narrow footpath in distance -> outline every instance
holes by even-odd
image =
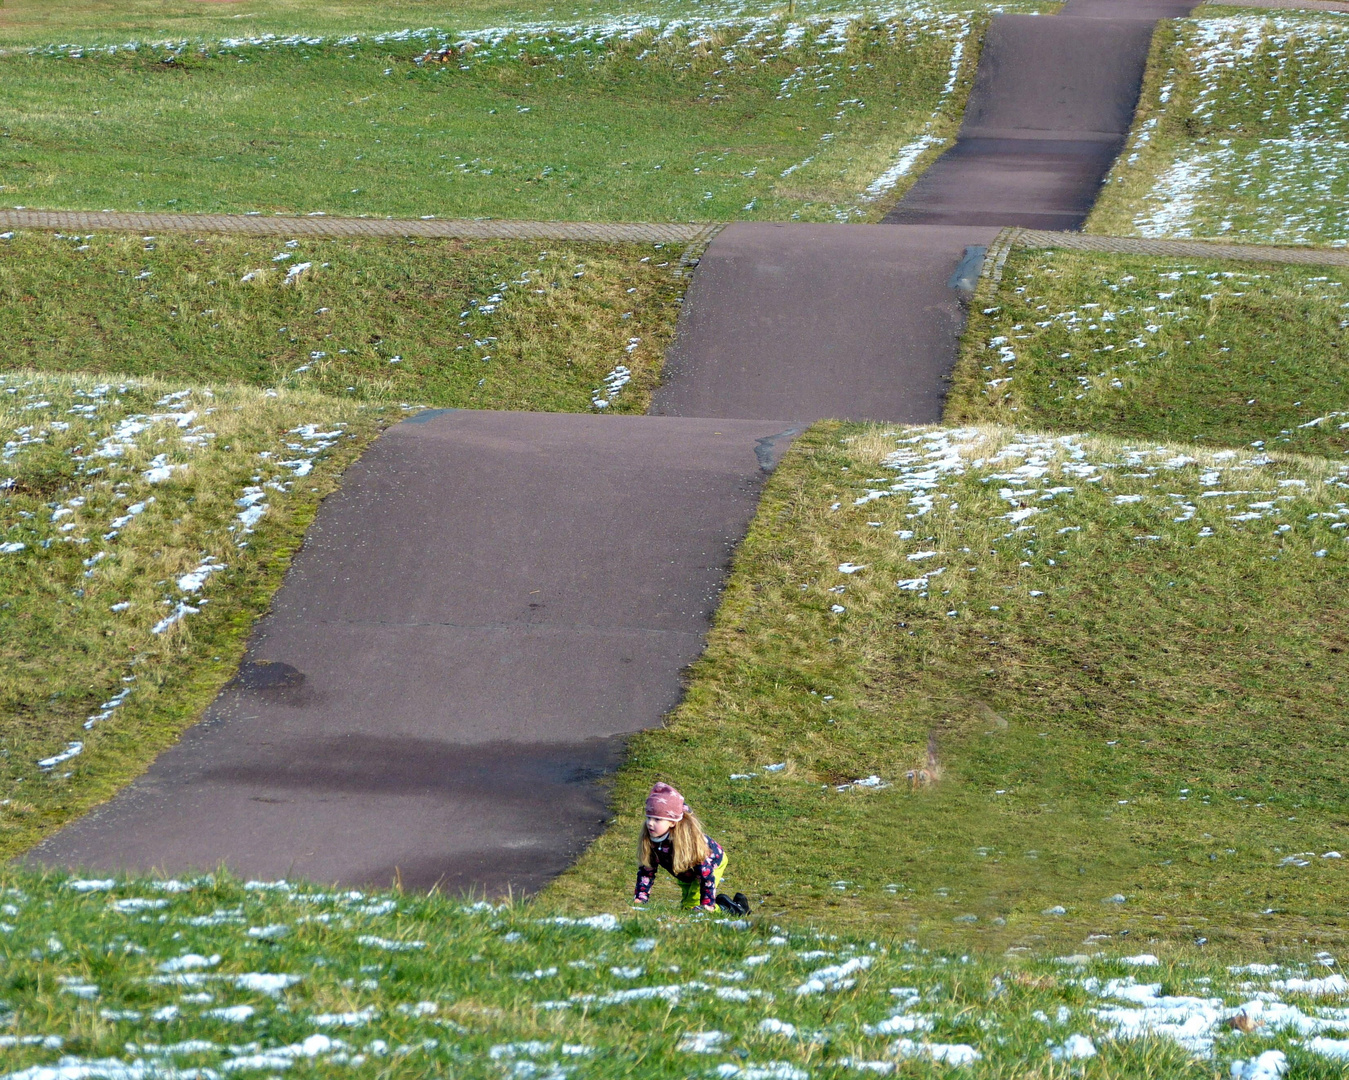
[[[787,223],[732,223],[711,242],[694,276],[652,411],[657,414],[738,417],[789,416],[804,421],[826,418],[927,423],[938,421],[965,314],[957,291],[978,275],[978,256],[1004,226],[1061,230],[1080,229],[1127,135],[1139,97],[1156,18],[1185,15],[1193,5],[1183,0],[1071,0],[1057,16],[997,15],[991,20],[957,142],[928,168],[881,225],[799,225]]]
[[[341,490],[325,502],[268,613],[254,629],[242,669],[195,728],[122,793],[36,847],[28,858],[59,866],[178,874],[225,864],[241,876],[496,893],[535,891],[566,867],[606,824],[605,779],[621,761],[624,735],[658,725],[680,698],[682,669],[700,653],[736,546],[750,523],[762,482],[796,434],[817,418],[937,422],[980,255],[1002,227],[1079,228],[1126,134],[1138,97],[1154,19],[1185,14],[1191,5],[1143,0],[1070,0],[1059,16],[995,16],[960,136],[881,225],[732,224],[712,240],[693,278],[650,417],[445,411],[424,413],[392,427],[347,473]]]

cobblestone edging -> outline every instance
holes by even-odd
[[[194,232],[266,235],[344,237],[421,237],[432,238],[554,240],[585,242],[706,244],[723,226],[719,223],[608,223],[459,219],[404,219],[303,216],[103,212],[99,211],[21,210],[0,210],[0,228],[48,228],[73,231]]]
[[[1021,247],[1057,248],[1108,253],[1229,259],[1249,261],[1313,265],[1349,266],[1349,248],[1284,247],[1226,243],[1207,240],[1167,240],[1103,236],[1080,233],[1014,229],[1004,231],[995,242]]]

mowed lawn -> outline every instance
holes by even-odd
[[[687,18],[691,11],[677,0],[596,0],[560,5],[540,0],[464,0],[453,4],[437,0],[64,0],[7,0],[0,10],[0,47],[50,44],[55,42],[108,43],[143,40],[299,34],[305,36],[367,34],[430,26],[471,31],[484,27],[597,20],[608,17]],[[702,0],[696,14],[701,18],[777,17],[784,7],[764,0]],[[796,15],[832,14],[838,6],[828,0],[800,0],[788,9]],[[1046,0],[1012,0],[997,4],[998,10],[1052,11],[1056,5]],[[961,2],[942,9],[975,11],[983,8],[982,3]],[[868,5],[855,5],[848,10],[866,10]]]
[[[1284,1055],[1298,1080],[1342,1077],[1348,1024],[1334,1004],[1342,977],[1307,951],[1278,965],[1234,968],[1198,947],[1152,951],[1130,944],[1059,959],[931,951],[883,929],[851,936],[777,924],[676,915],[666,904],[640,914],[616,904],[560,914],[539,905],[468,903],[451,897],[320,889],[301,884],[240,882],[223,873],[187,880],[74,879],[7,869],[1,880],[6,1004],[5,1063],[7,1080],[59,1077],[190,1076],[439,1077],[496,1080],[501,1077],[834,1080],[859,1076],[1084,1077],[1090,1080],[1239,1077],[1262,1054]],[[1248,1034],[1226,1022],[1245,1011]],[[1165,1033],[1149,1030],[1164,1016]]]
[[[597,220],[721,220],[742,217],[854,220],[877,214],[899,188],[862,196],[905,146],[922,135],[942,139],[954,129],[978,47],[971,17],[918,9],[882,17],[740,22],[707,19],[652,25],[652,20],[481,33],[466,40],[447,32],[253,43],[223,41],[132,49],[56,48],[0,56],[0,194],[8,205],[127,210],[159,209]]]
[[[434,0],[260,0],[252,4],[241,0],[7,0],[0,10],[0,46],[76,41],[121,43],[131,39],[235,36],[239,34],[350,34],[434,25],[461,25],[466,18],[476,25],[502,21],[540,19],[549,8],[546,4],[476,0],[452,5]]]

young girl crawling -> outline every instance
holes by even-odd
[[[705,834],[701,825],[677,790],[665,783],[656,783],[647,798],[645,809],[646,816],[638,846],[638,868],[635,895],[636,903],[646,904],[658,869],[662,866],[676,878],[682,889],[682,908],[709,910],[719,907],[735,915],[748,915],[751,909],[743,893],[736,893],[732,899],[717,892],[728,861],[724,850],[717,842]]]

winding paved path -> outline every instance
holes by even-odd
[[[227,864],[251,878],[302,876],[318,881],[489,890],[537,886],[565,868],[599,832],[607,811],[599,780],[617,767],[624,734],[656,724],[679,701],[681,670],[698,656],[731,555],[754,511],[762,478],[795,431],[779,422],[438,410],[395,425],[347,473],[341,490],[325,502],[267,615],[252,634],[244,668],[197,725],[140,780],[33,851],[38,860],[73,866],[181,872]]]
[[[1038,229],[1078,229],[1086,219],[1103,180],[1124,143],[1137,104],[1153,30],[1152,4],[1123,4],[1109,0],[1072,0],[1058,16],[998,15],[991,20],[957,142],[926,170],[884,222],[891,224],[1015,225]]]
[[[957,293],[947,284],[968,245],[987,245],[998,233],[997,227],[951,228],[742,223],[729,225],[702,257],[687,294],[676,338],[666,360],[664,379],[653,400],[652,412],[661,415],[768,418],[782,415],[806,422],[826,418],[928,423],[940,420],[945,384],[965,317]]]
[[[1185,5],[1072,0],[1060,17],[995,17],[961,140],[918,182],[890,219],[906,226],[731,225],[711,244],[695,277],[651,417],[431,412],[391,428],[349,472],[341,491],[326,501],[271,610],[252,634],[245,666],[200,723],[131,787],[35,849],[35,858],[67,866],[178,872],[225,863],[251,878],[302,875],[314,880],[501,891],[539,888],[599,833],[607,811],[600,781],[618,763],[624,734],[657,725],[679,698],[681,669],[699,654],[735,546],[749,523],[763,477],[803,422],[827,416],[918,422],[937,420],[962,318],[951,277],[1006,225],[1068,227],[1080,221],[1129,124],[1153,19]],[[271,231],[277,219],[247,219]]]

